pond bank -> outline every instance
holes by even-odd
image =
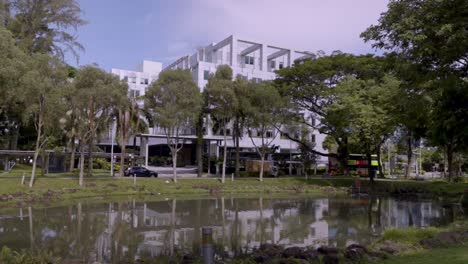
[[[236,179],[232,182],[228,179],[224,185],[216,178],[202,178],[180,179],[175,184],[169,179],[137,178],[136,186],[130,178],[93,177],[85,179],[85,186],[80,187],[75,178],[61,178],[46,177],[38,179],[32,188],[20,184],[21,180],[17,178],[0,178],[0,207],[20,207],[33,204],[49,204],[59,201],[73,200],[81,198],[104,197],[109,197],[121,195],[150,195],[154,196],[175,195],[204,195],[237,194],[249,193],[254,194],[323,194],[328,195],[343,194],[352,190],[351,186],[355,184],[355,178],[318,178],[306,179],[297,177],[273,178],[266,178],[262,183],[255,178],[244,178]],[[363,195],[376,195],[409,196],[440,198],[450,202],[461,203],[468,206],[468,183],[426,182],[380,180],[371,185],[368,180],[361,180],[359,192]]]
[[[304,264],[377,263],[408,263],[417,264],[446,263],[457,264],[468,263],[468,226],[466,221],[461,221],[444,228],[416,229],[412,228],[406,229],[391,229],[385,232],[381,239],[372,245],[367,246],[356,244],[349,245],[345,248],[339,248],[327,246],[313,247],[285,247],[273,244],[263,244],[247,253],[243,253],[233,256],[218,254],[212,258],[212,264],[252,264],[256,263],[285,264]],[[10,264],[29,263],[63,263],[60,259],[49,252],[33,252],[29,250],[18,252],[3,246],[0,253],[0,263]],[[180,263],[185,264],[204,263],[203,256],[199,254],[175,251],[172,256],[142,257],[134,261],[124,262],[137,264],[142,263]],[[203,247],[203,252],[214,252],[215,246],[207,239]],[[101,262],[93,262],[99,264]]]

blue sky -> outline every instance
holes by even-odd
[[[236,34],[240,38],[266,42],[273,45],[311,51],[323,50],[328,53],[334,50],[355,53],[366,53],[374,51],[359,38],[359,34],[368,26],[377,22],[380,14],[385,11],[388,0],[260,0],[78,0],[83,11],[83,17],[88,21],[87,25],[80,27],[76,33],[80,42],[84,45],[85,51],[80,54],[79,65],[95,63],[107,70],[114,68],[133,69],[144,59],[168,63],[181,56],[193,53],[195,48],[219,41],[232,34]],[[69,63],[76,65],[74,59],[68,58]]]

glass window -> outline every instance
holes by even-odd
[[[128,76],[124,76],[123,79],[123,81],[128,82]]]
[[[283,69],[284,65],[283,62],[280,62],[279,65],[279,69]]]
[[[276,62],[274,61],[270,61],[270,67],[271,69],[275,69],[276,67]]]
[[[316,142],[316,136],[317,135],[313,134],[311,136],[311,142],[314,143]]]
[[[129,83],[136,83],[136,77],[129,77]]]
[[[140,80],[140,84],[148,84],[149,82],[147,78],[141,78]]]
[[[247,64],[254,65],[254,57],[250,56],[245,56],[244,59],[244,63]]]

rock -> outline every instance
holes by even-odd
[[[442,242],[440,240],[433,238],[427,238],[423,239],[419,242],[422,247],[426,249],[430,249],[443,246]]]
[[[381,251],[391,254],[396,254],[402,251],[403,247],[400,245],[392,241],[387,241],[389,240],[385,241],[384,240],[384,244],[377,248]]]
[[[262,244],[258,249],[254,249],[252,253],[252,258],[255,262],[259,263],[263,263],[267,261],[272,258],[275,258],[281,256],[281,253],[284,249],[280,246],[272,244]]]
[[[303,254],[304,250],[302,248],[298,247],[291,247],[287,248],[283,251],[282,256],[285,258],[298,258]]]
[[[334,255],[325,255],[322,261],[325,264],[339,264],[339,261],[338,256]]]
[[[307,260],[301,259],[284,258],[283,258],[279,260],[279,264],[309,264],[309,262]]]
[[[299,258],[304,259],[310,261],[318,261],[319,257],[318,258],[319,254],[316,250],[312,249],[305,249],[299,257]]]
[[[262,244],[259,249],[259,251],[260,251],[271,257],[279,257],[283,249],[281,246],[272,244]]]
[[[181,264],[191,264],[195,262],[195,256],[191,254],[185,254],[182,259]]]
[[[347,247],[345,252],[344,255],[347,259],[353,260],[357,260],[361,259],[367,254],[368,250],[363,246],[355,244],[353,244]]]
[[[461,239],[460,233],[453,231],[450,232],[441,232],[436,235],[436,239],[440,240],[441,243],[445,245],[449,245],[458,243]]]
[[[337,248],[331,247],[322,246],[317,249],[317,252],[323,255],[337,255],[339,251],[338,250]]]

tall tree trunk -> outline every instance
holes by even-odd
[[[197,124],[196,131],[197,135],[196,148],[197,171],[197,177],[202,177],[203,169],[203,114],[199,114]]]
[[[448,181],[450,182],[452,181],[453,173],[453,145],[450,143],[448,143],[446,148],[447,154],[448,172]]]
[[[412,132],[410,131],[408,131],[407,140],[407,165],[405,173],[405,178],[408,178],[410,174],[412,159]]]
[[[345,175],[348,175],[347,163],[348,155],[348,141],[347,137],[344,137],[341,141],[336,139],[335,140],[338,144],[338,151],[337,149],[338,154],[337,157],[340,164],[341,169]]]
[[[261,183],[263,181],[264,165],[265,156],[262,152],[261,157],[261,161],[260,170],[259,179]]]
[[[84,146],[83,142],[80,142],[80,155],[79,176],[79,185],[82,186],[83,186],[84,169],[85,163],[85,159]]]
[[[375,183],[374,182],[374,173],[372,167],[372,160],[371,153],[368,149],[367,154],[367,162],[368,176],[370,180],[371,184]]]
[[[237,117],[234,122],[234,139],[233,137],[235,144],[235,175],[236,177],[240,177],[240,145],[239,147],[240,141],[239,143],[240,137],[240,133],[239,120]]]
[[[226,170],[227,152],[227,144],[226,127],[226,123],[224,124],[223,133],[224,138],[223,155],[222,173],[222,183],[225,183]]]
[[[75,166],[75,153],[76,149],[75,138],[74,135],[71,139],[71,148],[70,159],[70,163],[69,172],[72,172]]]
[[[121,117],[120,124],[120,141],[121,149],[120,160],[119,177],[122,177],[124,174],[125,164],[126,144],[126,122],[125,117]],[[121,114],[120,111],[119,114]]]
[[[176,184],[177,180],[177,149],[176,151],[177,146],[171,150],[172,154],[173,166],[173,180]]]
[[[381,153],[381,145],[379,145],[377,151],[378,168],[380,176],[381,177],[385,176],[384,175],[383,168],[382,169]]]
[[[39,114],[39,119],[37,125],[37,136],[36,141],[35,150],[33,158],[33,164],[30,182],[29,185],[29,186],[31,189],[34,183],[36,170],[37,164],[37,160],[40,150],[41,145],[42,129],[42,114]]]
[[[89,140],[88,147],[88,167],[87,176],[90,177],[92,176],[93,170],[93,154],[94,140],[94,136],[91,136]]]

